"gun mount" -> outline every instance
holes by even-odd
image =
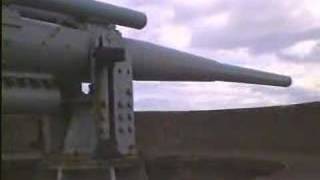
[[[13,0],[2,3],[2,27],[3,31],[2,44],[2,93],[3,117],[8,120],[14,117],[32,119],[37,123],[27,123],[28,129],[21,128],[20,131],[40,132],[41,139],[32,139],[33,135],[27,136],[22,141],[32,141],[32,147],[37,150],[35,154],[45,154],[47,160],[41,161],[42,166],[56,170],[58,179],[62,174],[69,179],[78,178],[80,175],[71,172],[80,172],[84,169],[94,169],[93,173],[97,179],[113,179],[134,179],[133,176],[121,177],[121,173],[130,169],[144,166],[139,155],[139,148],[136,144],[136,136],[135,115],[133,107],[133,94],[132,81],[223,81],[278,86],[286,87],[291,85],[291,78],[286,76],[223,64],[216,61],[137,40],[123,38],[120,32],[116,30],[115,25],[120,25],[140,29],[146,25],[146,17],[143,13],[98,2],[86,0],[48,0],[44,1],[36,0]],[[246,171],[237,166],[234,175],[226,177],[224,173],[218,173],[217,177],[232,178],[244,175],[243,179],[248,179],[258,175],[247,176]],[[81,82],[90,82],[90,94],[84,95],[81,91]],[[284,167],[278,163],[271,163],[263,161],[261,166],[270,166],[270,171]],[[133,170],[138,179],[147,179],[144,172]],[[3,153],[14,153],[25,151],[15,147]],[[245,160],[245,164],[260,164],[260,162]],[[16,121],[10,121],[18,127],[23,126]],[[224,166],[226,161],[222,160],[218,162]],[[259,168],[249,168],[260,172]],[[43,168],[40,173],[35,173],[41,177]]]

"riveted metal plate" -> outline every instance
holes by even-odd
[[[117,152],[123,155],[132,154],[134,153],[135,143],[135,136],[134,119],[133,108],[132,85],[132,69],[131,60],[124,49],[124,43],[120,33],[114,29],[110,29],[95,27],[91,27],[96,40],[96,47],[99,47],[122,50],[117,52],[125,53],[124,56],[119,55],[102,57],[100,56],[92,61],[92,71],[96,71],[100,69],[93,77],[94,77],[93,81],[96,85],[94,90],[97,96],[95,101],[95,105],[98,109],[98,115],[100,112],[102,120],[98,122],[100,138],[107,140],[110,136],[115,143]],[[125,59],[115,59],[115,57],[123,58]],[[107,122],[110,126],[106,126]],[[98,61],[104,61],[102,62],[96,62]]]
[[[113,95],[114,101],[114,125],[115,135],[117,146],[118,151],[122,154],[135,154],[135,136],[134,115],[133,111],[132,80],[132,69],[130,56],[126,55],[125,60],[120,62],[116,62],[113,69],[113,77],[114,87],[113,85],[114,91]],[[109,34],[108,38],[111,42],[115,42],[114,46],[124,47],[122,36],[116,31],[113,33]],[[113,44],[110,45],[113,46]]]

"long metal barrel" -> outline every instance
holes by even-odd
[[[132,59],[135,80],[152,81],[220,81],[237,82],[287,87],[291,85],[291,77],[280,75],[234,66],[220,63],[212,60],[186,53],[145,42],[129,39],[125,39],[126,47]]]
[[[65,27],[58,25],[48,24],[30,20],[19,18],[13,20],[9,17],[3,18],[2,24],[4,37],[2,39],[2,64],[9,70],[13,71],[53,73],[64,78],[78,78],[82,79],[88,74],[89,60],[89,51],[92,47],[92,35],[87,31]],[[170,49],[144,42],[128,39],[124,39],[123,41],[133,62],[133,80],[140,80],[169,81],[212,81],[216,80],[270,85],[281,86],[290,86],[291,80],[289,77],[247,69],[219,63],[215,61]]]
[[[115,6],[110,4],[99,2],[92,0],[14,0],[8,1],[14,4],[36,8],[48,10],[58,12],[65,13],[73,16],[82,18],[83,19],[87,19],[104,22],[105,23],[115,24],[130,27],[140,29],[146,25],[147,21],[146,15],[143,13],[125,8]]]

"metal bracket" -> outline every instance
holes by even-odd
[[[94,105],[97,115],[96,120],[98,127],[98,135],[100,143],[97,144],[103,148],[109,148],[109,150],[102,150],[102,153],[110,152],[110,146],[106,147],[106,144],[115,144],[115,150],[117,154],[126,155],[134,153],[135,143],[135,135],[133,111],[132,82],[132,72],[131,61],[128,57],[125,50],[122,37],[120,33],[114,29],[106,31],[104,27],[102,32],[97,27],[93,27],[98,29],[93,30],[96,38],[95,47],[92,54],[91,67],[91,80],[93,84],[92,89],[94,96]]]

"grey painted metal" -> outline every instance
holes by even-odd
[[[71,118],[69,127],[65,138],[64,147],[64,153],[69,154],[75,154],[73,153],[82,154],[93,155],[95,149],[97,144],[97,138],[96,127],[94,121],[94,112],[91,110],[90,101],[83,101],[85,102],[80,102],[76,104],[74,104],[72,111],[72,116]],[[85,129],[85,134],[84,132]]]
[[[110,99],[111,99],[109,90],[108,86],[109,80],[109,76],[107,66],[102,69],[98,68],[97,61],[94,55],[96,50],[101,44],[98,43],[105,43],[106,41],[100,39],[106,37],[103,35],[110,31],[105,31],[104,26],[90,25],[87,29],[94,34],[94,38],[95,42],[93,48],[91,48],[90,57],[89,56],[90,62],[90,81],[94,87],[94,91],[92,99],[93,105],[95,111],[94,115],[95,115],[94,119],[96,123],[96,125],[98,136],[98,142],[99,140],[98,147],[101,143],[105,143],[111,139],[111,132],[110,132],[112,120],[110,116],[111,112],[111,106]]]
[[[17,71],[43,71],[49,73],[53,73],[58,80],[84,79],[82,75],[89,71],[90,58],[89,55],[94,48],[94,41],[102,36],[105,47],[123,47],[121,34],[113,29],[105,26],[88,26],[86,31],[64,27],[59,25],[30,20],[21,18],[19,15],[5,9],[7,12],[3,22],[4,32],[7,35],[2,39],[5,45],[2,49],[3,51],[3,58],[6,69]],[[104,119],[109,118],[110,112],[109,105],[109,100],[113,98],[115,103],[113,109],[115,123],[114,124],[117,131],[115,131],[120,147],[122,153],[129,153],[134,146],[134,125],[132,91],[132,71],[130,57],[126,56],[127,60],[115,64],[113,71],[114,77],[114,92],[111,98],[108,90],[108,75],[107,71],[101,75],[100,80],[104,87],[101,92],[99,106],[102,101],[105,105],[103,112]],[[101,127],[109,126],[109,119],[103,123]],[[104,133],[110,134],[105,128]],[[108,62],[108,57],[104,60]],[[15,52],[19,49],[19,53]],[[109,136],[105,134],[107,138],[107,140]],[[119,103],[122,104],[120,108]]]
[[[100,109],[104,119],[109,118],[113,125],[113,134],[110,136],[114,137],[117,147],[117,151],[121,154],[126,155],[135,153],[135,135],[134,116],[133,109],[132,76],[132,64],[129,56],[125,54],[125,59],[118,62],[113,62],[112,66],[105,64],[101,71],[97,73],[97,81],[98,85],[96,91],[96,95],[98,96],[98,100],[97,104]],[[93,27],[93,31],[98,35],[97,39],[101,41],[103,47],[118,48],[124,48],[124,43],[121,34],[117,31],[106,31],[102,30],[97,27]],[[109,57],[105,57],[105,59],[99,59],[99,61],[107,61]],[[104,123],[101,123],[100,127],[104,127]],[[105,106],[101,106],[102,102],[104,102]]]
[[[107,69],[103,69],[99,74],[100,75],[96,78],[95,87],[95,91],[94,106],[96,111],[95,114],[95,118],[98,129],[99,134],[99,138],[104,141],[109,140],[110,140],[111,135],[110,131],[111,127],[111,119],[110,115],[111,111],[110,106],[111,106],[110,101],[109,93],[108,84],[109,80],[107,79],[109,78]]]
[[[16,5],[10,5],[10,9],[17,11],[22,17],[24,17],[37,20],[53,23],[60,24],[66,26],[75,27],[73,28],[79,27],[81,23],[77,21],[74,17],[56,12],[52,12],[40,9]]]
[[[2,63],[6,69],[11,69],[15,71],[30,71],[36,72],[41,71],[47,73],[53,73],[65,77],[70,76],[78,78],[78,76],[74,76],[75,71],[78,75],[84,72],[80,71],[89,66],[88,56],[90,44],[90,33],[88,32],[77,29],[68,28],[55,24],[21,18],[18,14],[7,8],[3,8],[2,27],[2,32],[4,35],[2,39]]]
[[[130,39],[125,39],[126,45],[131,57],[132,57],[134,73],[134,80],[170,81],[221,81],[238,82],[267,85],[280,86],[288,86],[292,83],[290,77],[264,72],[220,63],[215,61],[190,54],[167,48],[141,41]]]
[[[10,2],[17,4],[42,9],[65,13],[89,21],[99,22],[112,24],[116,24],[129,27],[140,29],[146,25],[147,21],[146,15],[140,12],[139,12],[125,8],[119,7],[109,4],[95,1],[91,0],[53,0],[14,0]]]
[[[15,73],[3,73],[2,76],[3,79],[2,84],[3,84],[2,89],[2,109],[4,113],[50,113],[59,111],[61,101],[60,92],[55,85],[51,76],[47,75],[40,74],[22,73],[19,74]]]
[[[114,111],[115,115],[114,117],[115,127],[114,125],[115,131],[116,139],[118,146],[118,150],[123,154],[128,154],[132,155],[136,154],[135,122],[134,113],[133,91],[132,78],[133,80],[132,73],[132,68],[130,56],[126,56],[126,61],[116,63],[113,70],[114,80]],[[122,41],[119,39],[120,43]]]

